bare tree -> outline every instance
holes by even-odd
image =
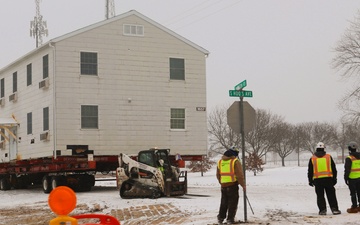
[[[356,124],[354,124],[347,122],[343,122],[341,123],[336,125],[336,132],[337,132],[335,136],[335,145],[342,150],[342,163],[344,163],[345,155],[345,151],[347,144],[351,141],[356,141],[360,140],[360,125],[355,123]]]
[[[315,151],[315,147],[318,142],[324,142],[326,147],[326,145],[329,145],[334,144],[336,129],[334,126],[330,124],[325,122],[321,123],[317,122],[307,122],[300,125],[303,127],[304,131],[304,137],[303,148],[307,151],[314,153]]]
[[[304,146],[306,146],[306,137],[306,131],[304,125],[305,124],[298,124],[296,125],[295,125],[292,133],[293,139],[292,137],[293,142],[293,146],[297,154],[298,166],[300,166],[300,152],[303,151],[304,151]]]
[[[275,125],[273,132],[275,135],[274,147],[273,148],[276,153],[280,156],[282,163],[283,168],[285,165],[285,158],[291,154],[294,150],[294,137],[293,132],[294,134],[295,127],[293,126],[288,123],[282,121],[278,121]]]
[[[345,113],[345,119],[354,123],[359,124],[360,122],[360,89],[359,85],[360,63],[360,11],[359,11],[353,22],[350,22],[350,27],[347,29],[335,48],[336,55],[333,59],[332,64],[335,69],[340,72],[341,76],[347,79],[351,78],[355,78],[357,84],[354,89],[349,91],[340,102],[339,106]]]
[[[227,110],[230,106],[219,106],[214,109],[210,114],[208,118],[208,130],[209,136],[210,150],[222,154],[224,151],[224,149],[228,149],[232,146],[240,146],[241,140],[241,135],[240,135],[232,130],[227,123]]]
[[[245,139],[247,143],[248,147],[246,150],[249,154],[254,152],[257,156],[262,157],[266,155],[266,153],[270,151],[274,145],[274,142],[276,138],[275,134],[273,131],[277,122],[283,119],[279,116],[275,115],[268,111],[261,109],[256,109],[256,116],[255,125],[253,129],[249,132],[245,134]]]

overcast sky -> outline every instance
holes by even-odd
[[[245,99],[256,109],[265,109],[284,117],[286,121],[294,124],[302,122],[323,121],[332,122],[338,121],[343,113],[336,108],[339,100],[353,84],[345,81],[331,67],[331,61],[334,56],[334,48],[360,8],[360,0],[163,0],[114,0],[116,16],[134,9],[211,52],[207,60],[207,110],[209,114],[215,107],[228,106],[239,98],[229,96],[229,90],[242,81],[247,80],[246,90],[253,90],[253,97]],[[35,0],[0,0],[0,69],[35,48],[35,39],[30,37],[30,21],[35,17]],[[49,36],[42,39],[44,43],[59,36],[105,19],[105,0],[42,0],[40,6],[41,15],[47,22]]]

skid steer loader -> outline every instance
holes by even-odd
[[[132,157],[121,153],[119,156],[119,166],[116,171],[117,185],[121,198],[158,198],[164,196],[178,196],[187,194],[187,171],[181,171],[178,167],[171,165],[171,161],[169,156],[170,150],[168,149],[150,149],[148,150],[144,150],[139,152],[137,157]]]

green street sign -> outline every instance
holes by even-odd
[[[238,90],[237,91],[247,86],[247,81],[245,80],[235,86],[234,89],[234,90]]]
[[[232,97],[253,97],[252,91],[248,91],[244,90],[240,91],[234,90],[229,90],[229,96]]]

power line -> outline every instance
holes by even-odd
[[[188,16],[190,16],[186,14],[188,14],[192,11],[196,9],[202,5],[203,5],[207,2],[212,1],[210,0],[206,0],[196,5],[191,7],[190,9],[184,11],[186,12],[182,13],[181,13],[173,17],[172,19],[168,20],[168,21],[166,25],[168,25],[179,22],[182,19]],[[196,12],[196,10],[194,13],[190,14],[191,15],[195,14],[196,13],[199,11]],[[172,22],[173,21],[175,22]]]
[[[218,13],[235,5],[240,3],[240,1],[237,1],[225,7],[219,9],[214,12],[204,16],[191,22],[179,27],[175,28],[176,30],[181,29],[188,26],[198,22],[206,18],[214,15]]]

